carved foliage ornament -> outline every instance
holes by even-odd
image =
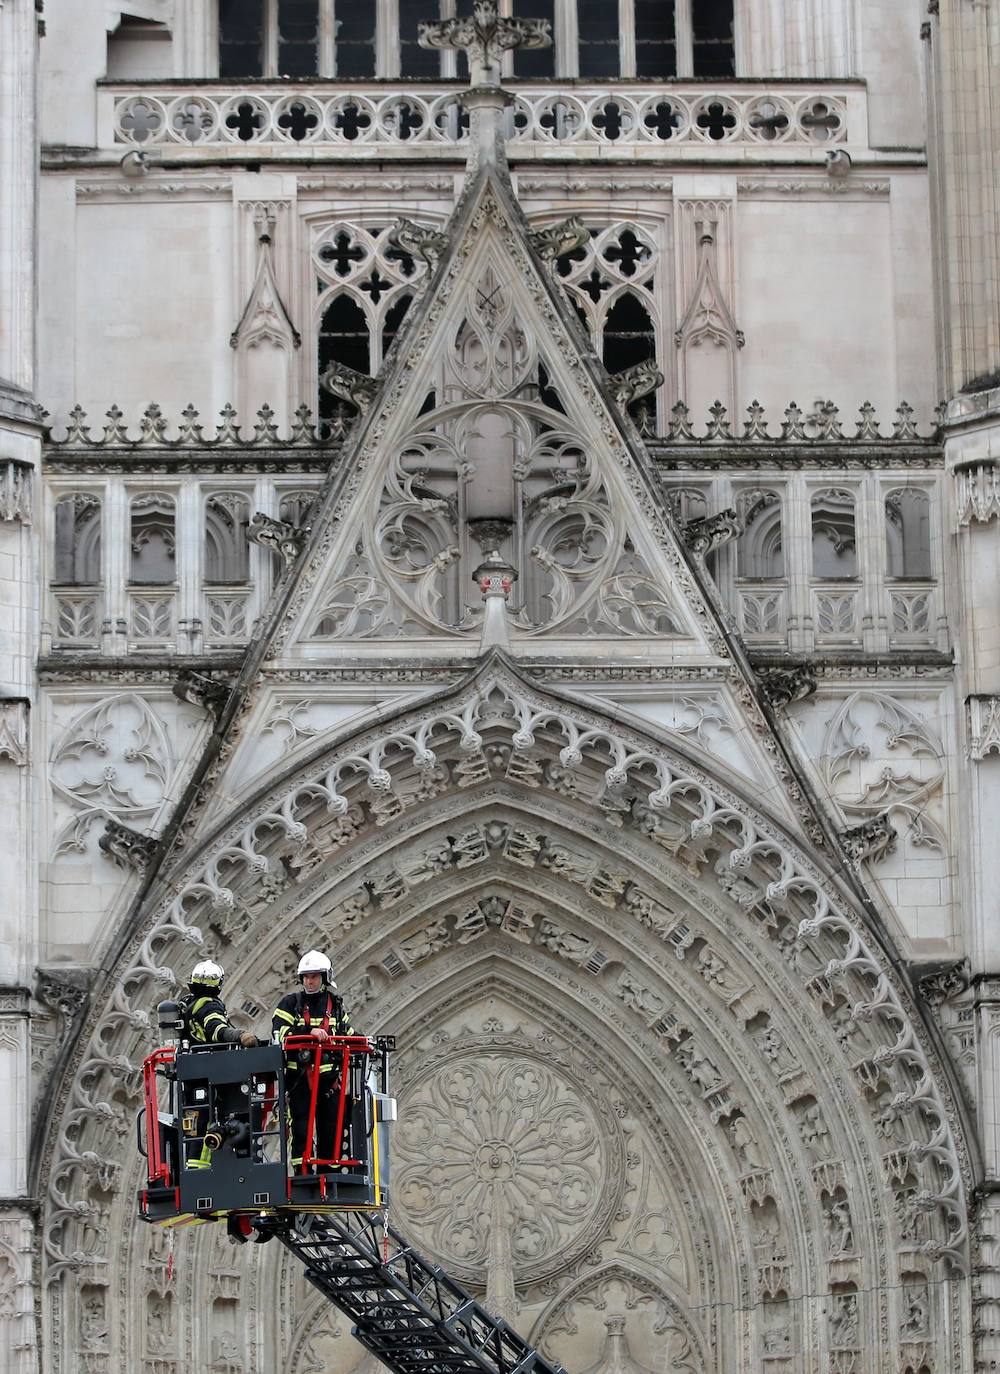
[[[551,46],[551,22],[544,19],[526,19],[501,17],[495,0],[474,0],[472,17],[418,23],[419,44],[426,48],[465,50],[469,61],[470,79],[473,86],[498,84],[500,62],[504,53],[519,48],[537,49]]]

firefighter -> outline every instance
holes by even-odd
[[[238,1030],[230,1024],[228,1014],[219,994],[225,977],[224,968],[210,960],[202,960],[193,968],[188,985],[189,991],[180,1001],[179,1006],[183,1023],[182,1038],[193,1044],[239,1044],[245,1048],[256,1046],[259,1039],[251,1032]]]
[[[313,1035],[323,1046],[333,1035],[350,1035],[354,1033],[333,977],[331,960],[320,951],[312,950],[300,957],[297,972],[302,988],[283,997],[274,1013],[272,1024],[274,1039],[282,1044],[287,1036]],[[305,1152],[311,1094],[311,1066],[315,1061],[314,1054],[292,1052],[287,1059],[286,1090],[290,1124],[290,1161],[293,1169],[301,1166]],[[315,1126],[316,1141],[314,1157],[321,1160],[334,1158],[339,1081],[339,1059],[332,1054],[322,1053],[320,1060]]]
[[[251,1032],[238,1030],[230,1024],[227,1011],[219,993],[226,974],[221,966],[210,960],[202,960],[193,967],[188,985],[188,993],[179,1001],[179,1011],[182,1022],[181,1038],[194,1045],[212,1045],[237,1044],[245,1048],[256,1046],[259,1039]],[[207,1111],[198,1111],[195,1115],[189,1142],[190,1150],[184,1164],[189,1169],[209,1169],[212,1163],[212,1141],[218,1138],[218,1127],[209,1123]]]

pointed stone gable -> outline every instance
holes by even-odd
[[[644,640],[666,656],[727,656],[720,625],[680,546],[644,450],[561,290],[531,244],[530,231],[504,175],[484,168],[470,184],[454,215],[447,249],[349,441],[341,475],[314,521],[314,534],[279,641],[313,648],[332,641],[463,640],[479,644],[482,611],[472,573],[496,549],[520,574],[510,604],[512,647],[573,639]]]

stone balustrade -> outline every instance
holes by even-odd
[[[795,83],[729,82],[713,88],[702,84],[657,85],[624,83],[599,88],[569,83],[560,90],[515,88],[508,118],[512,157],[558,148],[570,155],[662,156],[666,152],[699,157],[736,144],[787,160],[814,158],[831,146],[867,146],[867,110],[863,86],[842,82],[807,88]],[[469,117],[461,87],[394,88],[386,83],[349,87],[325,82],[290,90],[285,82],[250,87],[212,82],[178,88],[148,85],[106,86],[99,92],[101,146],[197,148],[229,146],[235,151],[250,144],[299,145],[304,153],[317,145],[334,146],[342,153],[371,157],[371,148],[424,155],[433,149],[452,152],[468,138]]]

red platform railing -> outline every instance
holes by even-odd
[[[373,1052],[372,1042],[366,1037],[358,1035],[341,1036],[329,1035],[322,1041],[311,1033],[301,1035],[287,1035],[282,1042],[287,1056],[307,1052],[313,1054],[312,1063],[308,1070],[310,1077],[310,1098],[306,1137],[300,1169],[300,1173],[307,1173],[312,1166],[335,1168],[359,1167],[365,1162],[361,1159],[349,1158],[342,1154],[343,1131],[348,1093],[350,1060],[352,1055],[370,1056]],[[338,1095],[333,1158],[321,1158],[312,1154],[320,1081],[325,1057],[336,1065],[329,1070],[338,1077]]]
[[[146,1122],[148,1173],[149,1186],[171,1184],[170,1169],[163,1155],[159,1122],[159,1109],[157,1089],[157,1076],[160,1069],[173,1062],[176,1051],[174,1046],[165,1046],[157,1049],[143,1061],[143,1086]]]

